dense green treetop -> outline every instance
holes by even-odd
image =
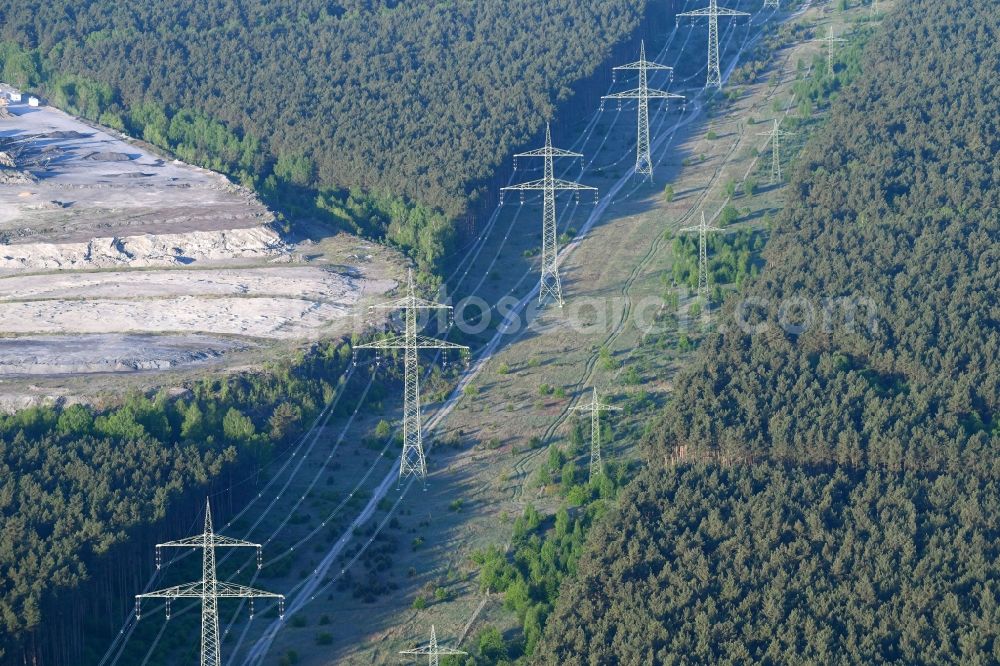
[[[1000,94],[1000,46],[988,36],[1000,33],[1000,15],[990,0],[903,3],[890,15],[867,49],[862,74],[835,97],[824,129],[804,148],[790,185],[790,193],[765,252],[766,266],[758,279],[748,281],[722,317],[727,333],[707,337],[700,360],[678,381],[676,399],[648,443],[654,459],[677,446],[811,463],[937,470],[961,468],[997,472],[1000,437],[1000,245],[1000,131],[996,104]],[[733,325],[737,306],[742,320],[751,334]]]
[[[385,0],[299,0],[291,2],[208,0],[87,0],[0,0],[0,39],[34,50],[32,54],[63,75],[81,75],[108,87],[93,94],[95,108],[118,97],[127,111],[146,103],[203,116],[222,123],[241,137],[220,153],[255,176],[267,169],[295,183],[399,194],[453,216],[466,209],[466,187],[489,176],[502,158],[533,135],[558,101],[567,97],[571,83],[592,73],[616,43],[635,29],[647,3],[622,0],[535,2],[524,0],[480,0],[460,2],[408,3]],[[31,62],[16,62],[4,68],[3,76],[17,83],[33,83]],[[200,132],[217,132],[207,121]],[[163,117],[160,133],[171,129]]]
[[[596,526],[575,580],[564,586],[553,616],[548,620],[537,664],[745,664],[996,663],[1000,658],[1000,539],[995,518],[1000,514],[1000,489],[996,481],[958,475],[923,478],[915,473],[817,473],[765,464],[724,468],[697,465],[644,473],[627,487],[613,515]]]
[[[696,361],[682,373],[662,418],[648,429],[645,450],[649,464],[590,535],[574,580],[564,584],[537,649],[539,664],[713,663],[718,664],[999,663],[1000,467],[1000,187],[1000,134],[996,109],[1000,93],[1000,14],[993,0],[915,0],[896,5],[857,63],[840,64],[834,76],[816,73],[796,83],[801,99],[833,98],[824,125],[802,150],[758,276],[750,276],[715,319],[726,331],[704,335]],[[746,330],[734,325],[738,307]]]

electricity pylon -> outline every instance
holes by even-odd
[[[552,295],[561,308],[564,304],[561,283],[558,271],[558,252],[555,201],[556,192],[562,190],[593,191],[597,202],[597,188],[583,185],[554,177],[553,157],[566,157],[581,158],[581,154],[552,147],[550,128],[547,123],[545,144],[543,148],[514,155],[515,163],[517,158],[532,157],[544,157],[544,178],[502,188],[500,197],[502,204],[504,191],[520,191],[523,199],[523,192],[538,190],[543,191],[543,235],[541,273],[539,295],[539,302],[543,302],[545,295]]]
[[[422,440],[419,387],[418,350],[425,349],[460,350],[464,353],[468,352],[469,347],[424,336],[417,334],[417,310],[447,309],[452,307],[415,297],[412,270],[408,273],[407,296],[392,302],[373,306],[369,310],[379,309],[392,311],[404,310],[405,327],[403,335],[395,335],[369,343],[357,345],[354,349],[405,350],[404,369],[403,447],[400,465],[399,479],[415,474],[423,480],[426,476],[426,464]]]
[[[771,184],[776,184],[781,182],[782,178],[780,162],[780,137],[785,136],[792,136],[793,133],[785,131],[779,129],[779,121],[774,118],[773,125],[773,129],[768,132],[757,133],[758,136],[768,136],[771,144],[772,152],[771,179]]]
[[[818,42],[824,42],[828,45],[827,61],[828,69],[827,67],[828,74],[833,74],[833,69],[834,47],[835,43],[847,42],[845,39],[834,36],[834,28],[832,24],[828,26],[828,35],[823,38],[819,38],[812,40]]]
[[[439,647],[434,626],[432,624],[430,640],[429,644],[410,650],[400,651],[400,654],[407,655],[428,655],[428,666],[439,666],[439,656],[460,655],[466,655],[467,653],[463,651],[444,647]]]
[[[706,222],[705,214],[702,210],[700,224],[696,226],[681,228],[679,232],[698,232],[699,236],[699,264],[698,293],[707,304],[708,275],[707,254],[707,234],[711,231],[721,231],[719,227],[709,226]]]
[[[593,387],[592,402],[572,407],[570,411],[590,412],[592,429],[591,434],[590,481],[603,472],[600,436],[600,414],[604,411],[619,411],[620,408],[600,402],[596,387]]]
[[[278,599],[280,617],[284,616],[284,596],[258,589],[217,580],[215,549],[225,547],[251,547],[257,549],[257,568],[262,566],[261,545],[214,534],[210,506],[206,499],[204,532],[199,535],[156,545],[156,565],[158,570],[161,565],[161,549],[167,547],[202,548],[203,577],[201,581],[179,585],[148,593],[136,595],[136,616],[138,621],[141,615],[141,599],[165,598],[167,620],[170,620],[170,605],[172,600],[189,598],[200,599],[202,604],[201,625],[201,666],[221,666],[218,609],[218,598],[233,598],[250,599],[250,617],[253,617],[253,600],[257,598]]]
[[[648,118],[648,99],[685,99],[684,96],[648,87],[648,71],[671,71],[671,77],[674,68],[646,60],[644,42],[641,42],[640,57],[639,61],[620,66],[614,67],[614,71],[627,70],[639,70],[639,88],[609,95],[602,96],[602,107],[605,99],[621,100],[626,99],[638,99],[638,122],[637,151],[635,175],[643,175],[652,178],[653,168],[650,152],[650,142]]]
[[[678,26],[680,17],[698,18],[706,15],[709,20],[708,61],[707,79],[705,87],[721,87],[721,72],[719,62],[718,17],[723,16],[732,17],[749,16],[750,13],[718,7],[717,0],[709,0],[709,7],[682,13],[676,15]]]

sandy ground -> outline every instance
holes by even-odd
[[[37,376],[100,372],[127,372],[159,370],[219,359],[229,352],[248,348],[255,341],[277,340],[299,343],[348,334],[365,329],[366,303],[397,286],[394,280],[367,277],[381,269],[291,265],[270,267],[58,273],[0,278],[0,334],[11,337],[0,341],[0,375]]]
[[[202,363],[217,359],[227,352],[251,347],[249,343],[212,336],[192,335],[188,336],[98,335],[85,337],[63,336],[45,336],[7,340],[0,344],[0,376],[106,372],[128,372],[138,370],[161,370],[185,364]]]
[[[347,316],[349,310],[344,306],[291,298],[262,297],[258,298],[205,298],[184,296],[177,298],[145,302],[140,307],[132,300],[67,301],[0,303],[0,319],[4,319],[6,332],[16,334],[67,332],[71,333],[148,332],[213,332],[229,335],[291,339],[315,337],[330,325],[330,321]]]
[[[57,383],[76,375],[161,371],[212,364],[222,369],[247,363],[249,354],[259,363],[298,345],[362,329],[369,302],[395,287],[396,257],[385,249],[343,234],[290,245],[273,227],[274,215],[250,192],[214,172],[158,156],[141,144],[112,130],[100,128],[48,106],[30,107],[25,101],[9,104],[10,117],[0,120],[0,150],[17,157],[17,169],[0,168],[0,377],[8,377],[2,405],[22,406],[22,396],[68,395],[50,390],[45,377]],[[17,379],[30,377],[31,385]]]
[[[255,227],[273,220],[271,212],[250,193],[232,184],[222,175],[177,161],[166,161],[110,130],[100,130],[48,105],[32,109],[23,102],[10,104],[11,119],[0,121],[0,138],[16,141],[23,147],[26,163],[36,183],[0,185],[0,229],[11,243],[32,242],[40,237],[49,242],[87,241],[95,237],[211,231]]]
[[[350,305],[357,301],[362,293],[382,290],[390,286],[338,272],[330,268],[314,266],[284,266],[238,269],[123,271],[79,273],[61,273],[0,278],[0,301],[84,298],[153,298],[191,296],[281,296],[305,299],[318,299]]]

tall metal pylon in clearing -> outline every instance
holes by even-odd
[[[793,133],[785,131],[779,129],[779,121],[774,118],[773,127],[769,132],[758,133],[757,136],[768,136],[771,144],[772,152],[771,179],[771,184],[776,184],[781,182],[782,178],[780,163],[780,137],[785,136],[792,136]]]
[[[543,301],[546,295],[551,295],[558,303],[561,308],[564,304],[561,283],[558,270],[558,246],[555,204],[556,192],[562,190],[593,191],[597,203],[597,188],[583,185],[554,177],[553,157],[566,157],[581,158],[582,154],[552,147],[550,127],[547,123],[545,144],[543,148],[514,155],[515,165],[518,158],[533,157],[544,157],[544,178],[501,188],[501,203],[503,203],[503,194],[507,191],[518,191],[522,193],[522,202],[524,191],[543,191],[543,229],[542,258],[539,297],[539,302]]]
[[[462,655],[468,655],[463,651],[445,647],[439,647],[434,626],[432,624],[430,640],[429,644],[410,650],[399,651],[403,655],[428,655],[428,666],[439,666],[439,656]]]
[[[634,173],[652,178],[653,168],[650,152],[650,143],[648,117],[648,99],[685,99],[684,96],[648,87],[648,71],[671,71],[671,77],[674,68],[646,60],[644,42],[641,42],[640,59],[635,62],[612,68],[616,71],[629,70],[639,70],[639,88],[609,95],[602,96],[602,108],[604,99],[622,100],[627,99],[638,99],[638,126],[636,167]]]
[[[141,616],[141,600],[155,598],[165,599],[167,620],[170,620],[170,603],[176,599],[201,599],[202,606],[201,621],[201,666],[221,666],[218,609],[218,598],[233,598],[250,599],[250,617],[253,617],[253,600],[257,598],[278,599],[279,615],[284,618],[284,596],[258,589],[217,580],[215,549],[226,547],[251,547],[257,549],[257,568],[262,568],[261,548],[259,544],[238,540],[214,533],[209,502],[206,500],[204,532],[199,535],[156,545],[156,567],[161,568],[161,549],[167,547],[202,548],[203,577],[201,581],[179,585],[148,593],[136,595],[136,613],[137,621]]]
[[[724,16],[731,17],[750,16],[749,13],[725,8],[718,7],[717,0],[709,0],[709,7],[682,13],[676,15],[677,25],[681,17],[692,18],[707,16],[709,20],[709,26],[707,78],[705,87],[721,87],[721,73],[719,59],[718,16]]]
[[[596,387],[594,387],[591,402],[586,404],[572,407],[570,411],[591,412],[591,448],[589,477],[591,481],[603,472],[600,436],[600,413],[606,411],[619,411],[620,408],[600,402]]]
[[[812,40],[818,42],[824,42],[828,45],[827,62],[827,73],[833,75],[833,70],[834,46],[837,43],[842,43],[847,41],[845,39],[834,36],[834,28],[832,24],[828,26],[828,35],[823,38],[819,38]]]
[[[420,335],[417,331],[417,314],[418,310],[447,309],[451,311],[452,307],[416,297],[411,269],[408,274],[407,296],[392,302],[371,306],[370,310],[378,309],[391,311],[403,310],[405,322],[404,333],[368,343],[357,345],[354,349],[395,350],[404,350],[404,388],[403,445],[399,476],[400,480],[411,475],[419,476],[423,480],[426,476],[426,463],[422,440],[419,386],[418,351],[422,349],[457,350],[467,354],[469,347]]]
[[[707,303],[708,277],[707,258],[707,234],[711,231],[722,231],[722,229],[707,224],[704,211],[702,211],[699,225],[680,229],[681,232],[697,232],[699,235],[699,264],[698,293],[705,303]]]

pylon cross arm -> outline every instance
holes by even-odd
[[[570,408],[570,411],[592,412],[595,411],[621,411],[621,407],[614,406],[601,403],[596,404],[592,403],[588,403],[583,405],[578,405]]]
[[[394,334],[385,338],[369,343],[356,345],[354,349],[398,350],[414,347],[418,349],[452,349],[469,350],[468,346],[419,335],[415,336],[415,344],[412,344],[407,341],[407,337],[403,334]]]
[[[502,187],[500,191],[513,191],[536,190],[542,190],[546,189],[546,185],[544,179],[539,179],[515,185]]]
[[[576,158],[583,157],[582,154],[566,150],[553,147],[542,148],[515,154],[513,157],[521,158],[526,157],[568,157]]]
[[[260,544],[244,541],[221,535],[213,534],[213,542],[216,547],[248,547],[261,548]]]
[[[676,15],[677,18],[688,17],[692,18],[696,17],[709,16],[713,13],[710,8],[701,8],[703,9],[694,10],[682,13]]]
[[[157,544],[156,548],[173,547],[200,547],[204,545],[205,538],[203,534],[176,540]]]
[[[672,71],[675,68],[650,61],[643,60],[614,67],[612,69],[617,71],[626,70],[640,70],[644,69],[649,70],[655,70],[659,71],[668,70]]]
[[[165,598],[167,599],[186,598],[201,598],[204,596],[203,591],[203,582],[199,581],[194,583],[188,583],[170,587],[147,593],[136,595],[136,599]]]
[[[653,88],[647,88],[647,95],[649,98],[668,99],[685,99],[685,96]]]
[[[675,15],[679,18],[686,17],[698,17],[711,16],[713,13],[718,16],[749,16],[749,13],[725,8],[717,7],[714,12],[709,7],[682,13]]]
[[[217,596],[220,598],[265,598],[284,599],[284,595],[270,592],[258,589],[226,582],[217,582]]]
[[[645,94],[641,89],[637,88],[625,91],[602,96],[602,99],[609,99],[613,100],[620,99],[633,99],[645,97],[652,99],[685,99],[684,96],[653,88],[646,88]]]
[[[468,346],[437,339],[426,336],[417,335],[416,338],[416,347],[419,349],[454,349],[468,351]]]
[[[465,655],[469,653],[451,648],[439,647],[433,648],[430,646],[423,646],[410,650],[399,651],[399,654],[406,655],[431,655],[431,654],[440,656],[455,655]]]
[[[597,191],[597,187],[588,186],[577,183],[556,178],[552,182],[552,188],[559,190],[574,190]]]

